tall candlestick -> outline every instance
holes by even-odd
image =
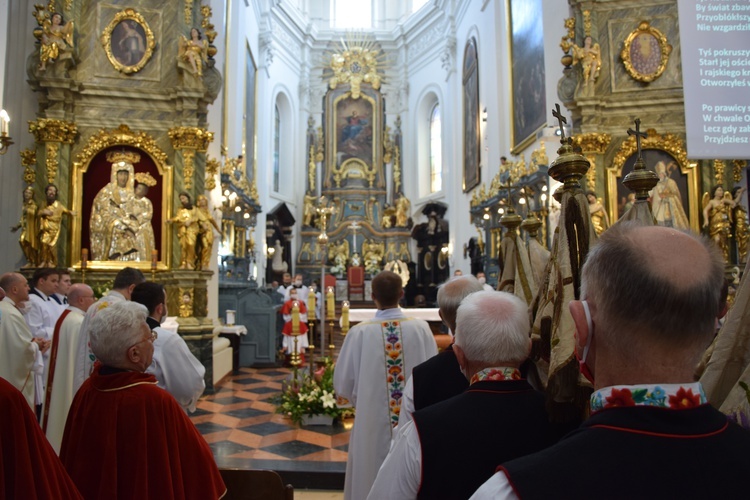
[[[343,301],[342,306],[342,331],[349,331],[349,313],[350,305],[348,301]]]
[[[326,314],[329,320],[333,320],[335,315],[335,307],[333,287],[329,286],[327,289],[326,298],[326,302],[327,310]]]
[[[308,312],[308,321],[311,322],[316,320],[316,299],[315,292],[310,291],[307,302]]]
[[[292,335],[300,335],[300,310],[298,301],[294,301],[292,309]]]
[[[151,254],[151,266],[152,268],[156,268],[157,267],[158,259],[158,250],[154,249]]]
[[[10,119],[8,113],[4,109],[0,111],[0,135],[7,136],[9,131],[9,123]]]
[[[81,266],[84,270],[87,266],[88,258],[89,254],[89,250],[85,248],[83,248],[81,252]]]

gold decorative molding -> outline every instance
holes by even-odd
[[[723,160],[719,159],[715,159],[713,165],[714,175],[717,185],[724,185],[725,171],[726,166]]]
[[[399,193],[401,188],[401,174],[400,153],[400,149],[398,146],[394,146],[393,151],[394,156],[393,169],[393,179],[395,191],[397,193]]]
[[[76,123],[68,122],[62,120],[42,118],[35,121],[29,121],[29,132],[33,134],[37,142],[54,142],[72,144],[78,132]]]
[[[195,149],[186,148],[182,151],[183,161],[183,186],[186,191],[189,191],[193,189],[194,163],[195,155],[196,153]]]
[[[193,316],[194,304],[194,294],[195,292],[194,287],[186,287],[188,288],[179,287],[179,318],[188,318]]]
[[[361,83],[369,83],[375,91],[381,87],[381,76],[378,69],[379,48],[374,40],[359,39],[351,40],[347,43],[342,40],[342,51],[331,54],[330,59],[330,69],[334,74],[329,80],[329,87],[333,90],[340,84],[351,84],[351,98],[358,99],[361,95]]]
[[[654,129],[647,129],[647,136],[640,139],[642,150],[661,150],[666,152],[674,158],[679,166],[681,174],[687,175],[688,193],[688,215],[692,230],[699,233],[698,191],[699,175],[695,164],[688,161],[687,154],[683,139],[671,133],[660,134]],[[623,141],[615,155],[611,167],[606,169],[608,201],[608,208],[610,219],[617,220],[617,184],[622,178],[622,170],[627,159],[637,152],[636,135],[632,135]],[[653,170],[654,165],[647,165],[648,169]]]
[[[56,142],[47,142],[45,145],[46,166],[47,182],[49,184],[54,184],[57,177],[57,173],[59,168],[59,157],[58,159],[60,145]]]
[[[602,133],[587,133],[585,134],[577,134],[572,137],[574,146],[579,147],[583,153],[589,153],[604,154],[606,151],[610,143],[612,138],[610,134]]]
[[[193,7],[193,0],[184,0],[184,17],[186,25],[190,26],[192,25]]]
[[[742,179],[742,169],[747,167],[747,160],[733,160],[733,179],[735,183],[739,183]]]
[[[315,193],[317,190],[316,175],[317,171],[317,167],[315,161],[315,148],[312,144],[309,149],[308,175],[308,191],[311,193]]]
[[[28,184],[34,184],[36,179],[36,173],[33,167],[37,166],[36,165],[36,151],[28,149],[20,150],[21,163],[24,168],[23,180]]]
[[[130,146],[141,149],[150,155],[156,162],[166,166],[168,161],[167,156],[159,147],[152,136],[144,132],[134,132],[126,125],[122,124],[116,129],[109,130],[105,129],[101,129],[89,138],[88,142],[76,156],[78,162],[82,164],[88,164],[95,155],[102,150],[111,146],[120,145]]]
[[[316,162],[322,162],[324,159],[324,135],[322,126],[318,127],[317,131],[316,150],[316,154],[315,158]]]
[[[383,158],[383,163],[387,164],[391,163],[393,152],[394,145],[391,136],[390,131],[390,127],[386,125],[384,133],[383,144],[384,151]]]
[[[596,159],[594,155],[588,154],[590,155],[586,155],[586,159],[589,161],[590,165],[589,169],[586,174],[587,182],[587,189],[594,191],[596,190]]]
[[[219,161],[214,158],[207,157],[206,164],[206,171],[205,190],[210,191],[216,188],[216,181],[215,177],[218,173],[221,166]]]
[[[620,54],[627,72],[634,80],[649,83],[660,77],[666,68],[672,48],[664,34],[650,25],[648,21],[642,21],[636,30],[630,33],[626,39]],[[655,64],[650,60],[650,56],[655,47],[660,53],[659,63]],[[634,58],[632,53],[633,49],[639,51],[638,57]],[[656,40],[656,47],[651,41]]]
[[[154,34],[143,16],[134,9],[130,8],[126,8],[116,14],[110,22],[105,28],[100,37],[101,42],[105,50],[107,57],[112,65],[116,70],[126,74],[134,73],[143,69],[152,56],[156,45]],[[113,44],[112,36],[115,29],[118,25],[125,21],[131,21],[127,25],[130,30],[136,31],[140,35],[139,29],[132,24],[137,23],[142,30],[146,39],[143,41],[145,50],[141,59],[134,64],[125,63],[114,53],[112,48]]]
[[[168,135],[175,149],[193,149],[199,152],[206,152],[210,143],[213,142],[214,134],[204,129],[196,127],[177,127],[169,130]]]
[[[591,17],[591,12],[588,10],[584,10],[582,14],[583,14],[584,34],[584,36],[591,36],[591,30],[592,26]]]

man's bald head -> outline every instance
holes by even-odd
[[[67,298],[69,304],[85,312],[87,311],[90,306],[95,302],[95,296],[91,287],[85,284],[78,283],[72,285],[68,291]]]
[[[483,287],[474,276],[468,275],[454,277],[443,284],[438,288],[437,299],[440,316],[445,324],[454,332],[456,328],[456,316],[459,306],[464,298],[473,293],[483,291]]]
[[[21,273],[9,272],[0,276],[0,287],[4,290],[6,295],[17,304],[28,300],[29,294],[29,288],[27,280]]]
[[[720,301],[719,297],[723,279],[723,259],[713,244],[693,235],[668,228],[625,223],[615,225],[602,235],[588,256],[582,271],[581,297],[592,303],[598,331],[606,332],[606,341],[621,348],[639,341],[663,347],[704,347],[713,334]]]

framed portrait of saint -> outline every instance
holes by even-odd
[[[464,137],[464,161],[463,192],[469,192],[480,183],[480,146],[479,123],[479,88],[477,47],[476,40],[472,37],[467,41],[464,52],[463,73],[463,115]]]
[[[625,40],[621,53],[621,57],[627,73],[635,80],[643,82],[650,82],[658,78],[665,70],[673,47],[667,43],[667,37],[659,30],[651,26],[647,21],[643,21]]]
[[[545,126],[547,109],[546,96],[542,15],[542,0],[508,0],[508,11],[510,15],[510,41],[512,101],[512,129],[511,154],[518,154],[535,140],[537,131]]]
[[[128,74],[137,72],[144,68],[152,56],[156,44],[153,32],[143,16],[133,9],[128,8],[117,13],[104,30],[101,36],[101,42],[106,52],[108,59],[115,69],[123,73]]]
[[[647,168],[655,172],[658,178],[658,183],[649,193],[649,199],[656,224],[677,229],[699,231],[698,198],[698,174],[694,165],[688,162],[682,140],[672,134],[660,135],[651,128],[646,138],[642,140],[642,155]],[[638,155],[634,138],[630,136],[621,146],[615,157],[611,168],[607,169],[608,214],[611,220],[617,220],[635,203],[635,195],[622,182],[626,175],[632,172]]]

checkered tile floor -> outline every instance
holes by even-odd
[[[191,419],[211,447],[218,465],[224,467],[267,469],[275,470],[283,476],[297,473],[296,488],[303,482],[308,483],[308,487],[315,487],[315,482],[301,481],[299,477],[309,480],[315,475],[328,477],[328,482],[318,486],[329,487],[343,483],[350,432],[339,421],[332,426],[297,426],[284,416],[275,413],[275,405],[268,400],[281,393],[282,382],[291,377],[291,370],[284,368],[271,368],[265,369],[241,368],[238,374],[230,376],[217,385],[215,394],[202,397]]]

